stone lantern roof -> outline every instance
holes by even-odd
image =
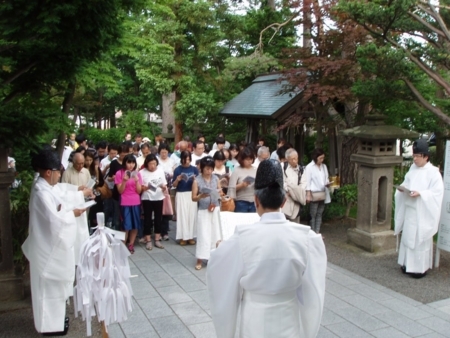
[[[399,138],[400,139],[417,139],[420,135],[416,132],[404,129],[394,126],[385,124],[386,116],[377,114],[367,116],[366,125],[359,126],[352,128],[343,130],[338,133],[344,136],[351,136],[356,137],[361,139],[372,140],[390,140]]]

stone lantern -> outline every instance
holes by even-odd
[[[358,164],[358,204],[356,228],[348,229],[347,233],[349,242],[370,252],[377,252],[395,248],[396,242],[391,226],[393,183],[394,166],[402,163],[403,157],[396,155],[396,145],[397,139],[418,139],[419,133],[384,124],[385,115],[372,115],[367,118],[366,124],[364,125],[341,131],[340,135],[355,137],[359,139],[358,149],[357,153],[351,155],[351,161]]]

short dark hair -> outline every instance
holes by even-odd
[[[150,149],[150,145],[147,143],[142,143],[140,147],[140,149],[142,149],[146,148]]]
[[[159,147],[158,148],[158,153],[159,153],[163,150],[167,150],[169,153],[170,151],[168,144],[164,143],[160,143]]]
[[[133,151],[139,151],[140,149],[140,148],[139,144],[135,143],[134,145],[133,143],[132,149],[133,147]]]
[[[156,161],[156,164],[159,165],[159,162],[157,156],[153,154],[150,154],[146,156],[144,163],[144,168],[147,169],[148,167],[148,163],[154,161]]]
[[[312,154],[312,158],[315,164],[316,162],[317,164],[317,158],[325,154],[325,153],[322,148],[317,148],[313,150]]]
[[[75,151],[76,153],[80,153],[87,150],[86,149],[86,148],[82,146],[79,146]]]
[[[127,169],[126,164],[129,163],[134,163],[134,167],[133,170],[136,170],[137,166],[136,159],[134,155],[133,154],[129,154],[125,156],[122,163],[122,168],[126,170]]]
[[[213,158],[210,156],[204,156],[200,161],[200,170],[203,174],[203,169],[206,167],[211,167],[213,170],[215,166]]]
[[[243,161],[248,158],[251,158],[253,163],[255,159],[255,153],[248,147],[244,147],[239,153],[237,157],[237,159],[241,167],[243,167]]]
[[[206,137],[202,134],[200,134],[197,136],[197,140],[200,140],[200,138],[204,138]]]
[[[107,147],[107,142],[105,141],[99,141],[96,145],[96,147],[95,145],[96,150],[102,149],[106,149]]]
[[[216,139],[216,144],[225,144],[225,138],[220,136],[219,135]]]
[[[129,153],[129,147],[127,143],[123,143],[118,149],[118,154],[127,153]],[[134,158],[134,155],[133,156]]]
[[[141,133],[136,133],[137,134],[133,137],[135,138],[139,138],[137,137],[141,138],[142,138],[142,137]]]
[[[229,150],[238,150],[239,152],[239,148],[234,142],[232,145],[231,143],[228,149]]]
[[[286,158],[285,155],[286,152],[288,148],[287,149],[284,145],[280,147],[276,150],[276,153],[280,161],[281,161],[281,160]]]
[[[180,160],[181,164],[186,164],[186,159],[189,158],[189,159],[192,163],[192,157],[190,151],[186,150],[185,150],[181,152],[180,156]]]
[[[213,158],[214,160],[218,160],[222,161],[226,159],[223,151],[221,150],[214,152]]]
[[[84,142],[85,140],[86,142],[86,138],[84,134],[80,134],[76,136],[75,141],[79,144]]]
[[[275,186],[271,186],[261,189],[255,190],[255,194],[258,198],[259,202],[260,202],[262,207],[266,209],[272,209],[272,210],[280,208],[283,203],[285,199],[285,193],[284,188],[277,185]]]
[[[200,144],[204,144],[204,142],[199,140],[195,141],[197,142],[193,142],[193,148],[197,148],[197,145]]]
[[[109,144],[108,147],[108,152],[112,150],[117,150],[115,151],[119,152],[119,146],[116,144]]]

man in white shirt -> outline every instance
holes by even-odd
[[[188,149],[188,142],[186,141],[180,141],[179,144],[179,151],[175,150],[170,157],[174,162],[176,166],[179,166],[180,164],[180,153]]]
[[[221,133],[217,135],[219,136],[217,137],[220,137],[224,139],[225,141],[224,145],[224,149],[229,149],[230,145],[230,143],[229,142],[225,140],[225,137],[223,133]],[[213,144],[212,150],[214,150],[218,148],[218,146],[217,142]]]
[[[401,185],[410,191],[410,193],[397,189],[395,196],[395,235],[402,233],[399,249],[398,263],[404,273],[410,274],[413,278],[421,278],[425,276],[428,269],[432,269],[433,253],[433,237],[438,231],[444,188],[443,180],[438,168],[432,165],[429,161],[429,151],[427,142],[423,139],[419,139],[413,143],[413,164],[405,177],[404,181]]]
[[[86,185],[89,181],[91,177],[90,173],[89,173],[88,169],[84,168],[85,159],[83,154],[79,153],[75,153],[73,157],[73,165],[64,172],[62,179],[62,183],[67,183],[72,184],[78,186],[81,191]]]
[[[262,146],[258,148],[257,153],[257,157],[252,165],[257,168],[261,162],[270,158],[270,153],[269,148],[265,146]]]
[[[144,164],[147,155],[148,155],[151,153],[150,148],[150,144],[146,143],[143,143],[140,149],[141,156],[139,156],[136,160],[137,166],[137,168],[139,171]]]
[[[199,141],[197,141],[193,143],[193,152],[191,156],[192,158],[191,165],[197,166],[199,169],[199,161],[204,157],[208,155],[204,153],[205,148],[204,143],[205,142]]]
[[[273,160],[267,160],[260,163],[255,180],[255,203],[257,212],[261,217],[260,221],[254,224],[237,226],[234,235],[220,244],[216,250],[212,251],[208,264],[207,281],[210,302],[211,314],[218,338],[234,338],[238,314],[240,307],[240,337],[276,338],[305,337],[309,338],[316,337],[320,326],[324,302],[327,258],[323,239],[307,226],[287,221],[280,209],[285,202],[285,192],[283,188],[283,173],[279,163]]]

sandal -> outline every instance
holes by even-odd
[[[201,270],[202,268],[202,264],[200,263],[201,264],[196,264],[195,266],[195,270]]]
[[[134,251],[134,247],[131,243],[128,247],[129,252],[132,254],[134,254],[135,250]]]
[[[148,250],[152,250],[153,249],[152,242],[150,241],[146,243],[146,249]]]
[[[154,246],[160,249],[164,249],[164,246],[162,245],[160,240],[155,240],[155,242]]]

